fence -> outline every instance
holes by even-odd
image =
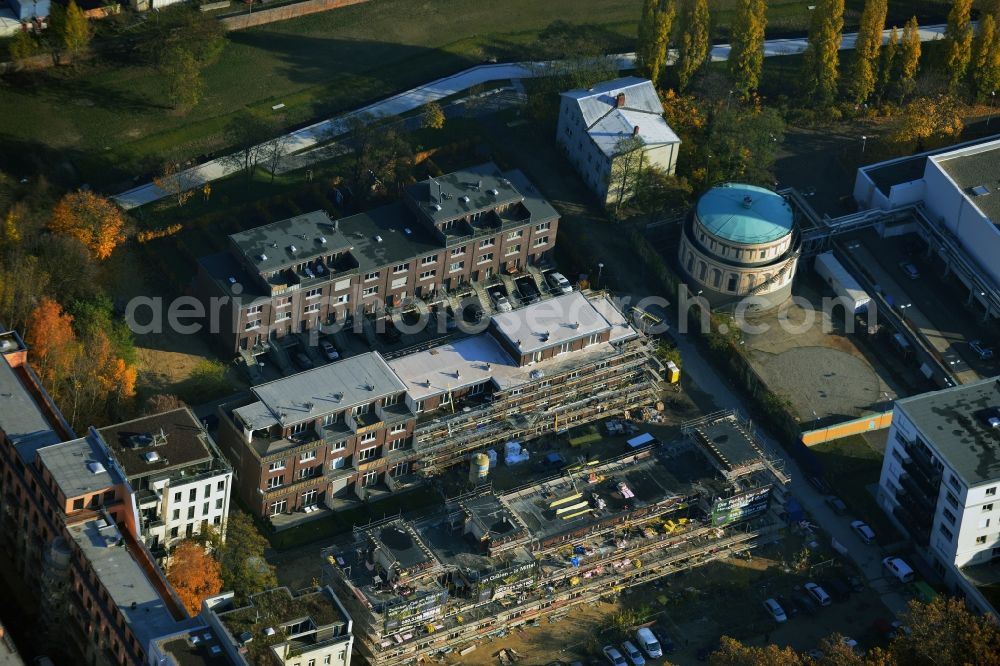
[[[239,30],[316,13],[323,12],[365,2],[369,0],[304,0],[306,1],[274,8],[255,11],[244,14],[222,18],[220,22],[225,30]]]
[[[832,424],[825,427],[802,432],[802,442],[807,446],[811,446],[853,435],[888,428],[892,422],[892,410],[877,414],[865,416],[850,420]]]

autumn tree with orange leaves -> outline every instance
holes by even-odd
[[[44,295],[29,316],[28,328],[25,340],[31,350],[32,364],[37,371],[44,385],[53,393],[57,393],[56,388],[71,375],[79,350],[79,346],[72,326],[73,316],[65,312],[60,304]]]
[[[102,260],[108,258],[116,247],[125,240],[124,228],[125,224],[124,216],[119,208],[109,200],[87,191],[66,194],[54,207],[49,227],[52,231],[76,237],[87,247],[96,258]]]
[[[203,600],[220,592],[222,588],[222,581],[220,573],[220,565],[212,556],[207,553],[204,547],[193,541],[186,540],[179,543],[173,551],[167,571],[167,576],[188,612],[193,616],[199,612]]]

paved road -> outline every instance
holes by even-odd
[[[561,65],[558,61],[547,61],[480,65],[401,93],[344,115],[322,121],[287,135],[286,153],[291,154],[307,150],[344,134],[350,118],[366,115],[377,117],[394,116],[409,112],[431,102],[455,95],[474,86],[497,80],[520,79],[542,76]],[[238,168],[226,157],[210,161],[182,172],[178,177],[187,189],[192,189],[234,173]],[[148,183],[112,197],[124,208],[129,209],[151,203],[170,194],[152,183]],[[764,55],[770,57],[799,54],[806,50],[806,38],[769,40],[765,42]],[[934,41],[943,38],[944,25],[921,27],[920,36],[922,41]],[[619,70],[633,69],[635,65],[635,53],[611,56]],[[729,58],[730,47],[727,43],[714,46],[710,55],[713,61],[724,61]],[[844,34],[841,50],[854,49],[856,33]],[[672,50],[668,64],[677,56]],[[886,30],[882,39],[887,42],[889,34]]]

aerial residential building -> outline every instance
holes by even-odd
[[[425,350],[399,355],[387,361],[374,351],[252,388],[252,397],[220,406],[219,446],[236,467],[238,492],[247,508],[279,525],[289,522],[288,514],[340,507],[344,501],[372,500],[411,486],[463,460],[472,452],[512,440],[527,441],[546,433],[654,402],[659,378],[647,341],[603,294],[591,300],[577,291],[494,316],[485,332],[468,336],[454,335]]]
[[[484,282],[500,274],[532,269],[550,258],[556,239],[558,215],[519,171],[501,172],[496,165],[489,163],[408,186],[399,202],[340,219],[333,219],[324,211],[312,212],[231,235],[226,251],[200,259],[195,289],[216,322],[209,322],[216,345],[227,354],[245,350],[260,351],[269,340],[344,323],[359,315],[380,315],[415,298],[432,301],[470,282]]]
[[[562,93],[556,139],[588,187],[603,201],[609,204],[629,196],[629,177],[616,177],[616,172],[626,152],[639,151],[642,166],[655,166],[670,174],[674,174],[681,141],[663,118],[663,106],[651,81],[633,76],[600,83],[589,89],[572,90]],[[628,147],[634,137],[639,148]]]
[[[139,514],[139,529],[142,540],[155,555],[162,558],[177,541],[203,532],[209,525],[224,537],[226,517],[229,511],[232,476],[232,469],[202,425],[189,409],[185,407],[102,428],[99,432],[115,460],[119,464],[134,495]]]
[[[206,599],[200,616],[221,639],[221,648],[235,666],[350,666],[354,638],[352,620],[345,608],[328,586],[294,595],[284,586],[252,595],[245,606],[235,606],[232,592]]]
[[[1000,380],[994,378],[896,401],[882,468],[877,498],[879,504],[896,525],[908,533],[919,546],[921,554],[956,594],[961,594],[980,612],[990,607],[977,589],[975,581],[1000,574],[1000,431]]]
[[[354,528],[352,543],[326,549],[324,575],[354,618],[357,650],[369,666],[398,666],[420,662],[443,650],[469,651],[519,626],[598,601],[602,596],[704,564],[779,538],[782,522],[770,511],[772,491],[788,485],[779,460],[765,451],[749,429],[735,414],[726,414],[688,424],[686,439],[659,447],[646,445],[582,470],[506,492],[483,491],[448,500],[445,505],[413,520],[392,519]]]

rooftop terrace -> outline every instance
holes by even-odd
[[[164,472],[170,470],[210,462],[215,458],[208,444],[208,435],[190,409],[185,407],[167,412],[143,417],[103,428],[98,431],[130,479]]]

